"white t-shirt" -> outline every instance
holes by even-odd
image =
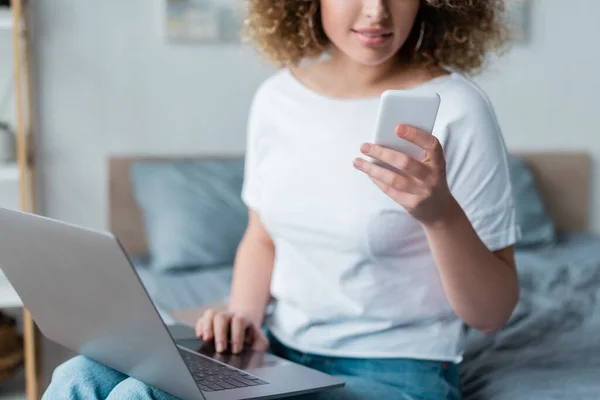
[[[372,142],[379,98],[335,99],[324,96],[306,87],[287,70],[282,70],[262,84],[255,96],[250,114],[245,179],[242,195],[246,204],[258,213],[275,246],[275,261],[271,290],[275,303],[274,313],[266,322],[273,334],[283,343],[300,351],[322,355],[367,358],[408,358],[461,361],[465,326],[454,313],[443,290],[438,270],[421,225],[352,165],[362,143]],[[447,167],[447,179],[452,193],[464,210],[481,239],[490,250],[498,250],[516,243],[517,231],[505,145],[491,105],[479,88],[460,74],[453,73],[411,88],[416,92],[438,92],[442,98],[434,133],[443,146]]]

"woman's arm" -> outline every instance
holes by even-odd
[[[261,328],[265,308],[270,298],[270,285],[272,272],[274,264],[274,246],[257,213],[251,210],[249,214],[249,223],[244,236],[239,244],[235,262],[229,310],[225,312],[220,312],[213,309],[206,310],[204,314],[196,324],[196,334],[205,341],[214,340],[217,352],[222,352],[228,349],[230,341],[232,353],[238,354],[246,345],[258,351],[265,351],[268,347],[269,343]]]
[[[272,240],[263,225],[257,212],[250,210],[248,227],[245,234],[238,247],[235,262],[229,309],[232,312],[237,312],[247,315],[259,327],[262,323],[265,309],[270,299],[270,285],[274,262],[275,249]]]
[[[423,224],[431,250],[439,269],[442,282],[449,301],[456,314],[467,324],[478,330],[489,333],[500,329],[508,320],[519,298],[519,284],[514,259],[514,247],[509,247],[494,253],[490,252],[477,235],[460,206],[456,204],[447,210],[450,211],[434,223]]]
[[[446,166],[442,148],[437,138],[411,127],[399,126],[397,130],[398,136],[415,144],[426,152],[423,161],[418,161],[402,153],[371,144],[364,144],[361,149],[363,153],[391,165],[405,173],[399,174],[362,159],[355,160],[355,167],[369,175],[375,184],[386,194],[402,206],[415,218],[420,221],[426,232],[431,250],[438,266],[445,292],[454,311],[465,323],[477,329],[488,332],[499,329],[509,318],[518,300],[518,280],[511,246],[494,254],[488,249],[479,237],[462,209],[450,192],[446,179]]]

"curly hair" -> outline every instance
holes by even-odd
[[[398,54],[404,61],[416,65],[448,68],[465,73],[477,73],[485,63],[487,52],[503,50],[509,36],[506,27],[503,23],[504,0],[421,0],[421,7],[413,28],[405,44]],[[245,24],[245,37],[255,42],[259,50],[266,55],[279,67],[296,67],[303,59],[316,58],[322,55],[330,44],[322,25],[319,7],[319,0],[246,0],[248,7],[248,14]],[[417,51],[417,44],[422,34],[422,41]]]

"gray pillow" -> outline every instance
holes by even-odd
[[[247,224],[247,209],[241,198],[244,169],[243,160],[217,161],[138,162],[131,166],[131,176],[135,197],[142,211],[151,260],[150,265],[154,270],[165,271],[185,268],[231,264]]]
[[[536,246],[551,245],[555,243],[557,236],[556,229],[553,222],[546,212],[544,206],[543,201],[535,185],[533,173],[525,161],[516,157],[512,156],[509,159],[509,167],[515,202],[517,223],[521,229],[521,236],[516,245],[521,248]]]

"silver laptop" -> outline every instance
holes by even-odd
[[[344,386],[342,380],[268,354],[247,352],[240,356],[215,353],[210,345],[199,346],[184,334],[175,339],[167,328],[117,239],[111,234],[95,231],[34,215],[0,208],[0,268],[13,286],[45,336],[79,353],[183,399],[244,399],[285,397]]]

